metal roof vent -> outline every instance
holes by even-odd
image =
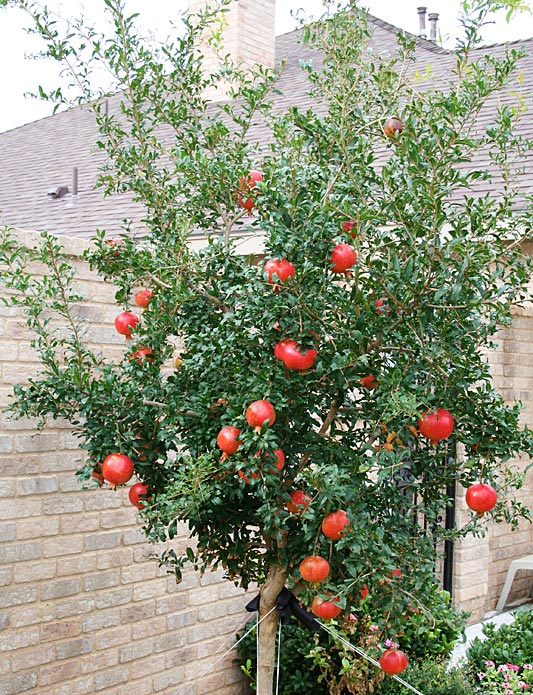
[[[56,199],[60,198],[69,193],[69,189],[68,186],[57,186],[59,187],[55,187],[48,189],[47,194],[50,197]]]
[[[430,41],[436,42],[438,35],[438,29],[437,25],[438,25],[439,13],[428,13],[428,19],[430,26]]]
[[[419,37],[426,39],[427,34],[426,33],[426,15],[427,7],[423,6],[416,8],[419,16]]]

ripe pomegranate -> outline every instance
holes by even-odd
[[[396,648],[392,648],[386,650],[379,659],[380,666],[386,674],[395,675],[401,673],[408,667],[408,660],[405,654],[400,650]]]
[[[240,178],[239,183],[238,203],[250,213],[255,205],[253,198],[245,196],[257,185],[255,184],[263,179],[262,173],[253,169],[248,175]]]
[[[294,514],[297,514],[301,513],[307,509],[312,500],[311,496],[310,496],[301,490],[297,490],[290,494],[291,501],[286,503],[286,507],[288,511]]]
[[[363,584],[360,589],[360,596],[361,600],[362,600],[366,599],[369,594],[369,589],[367,585],[368,584]]]
[[[241,469],[237,471],[239,478],[243,479],[246,484],[250,483],[249,482],[249,478]],[[256,471],[251,474],[251,478],[255,479],[259,478],[261,474],[260,473]]]
[[[153,349],[144,346],[140,346],[137,350],[131,353],[129,357],[130,361],[136,360],[141,365],[146,362],[152,362],[154,359]]]
[[[240,434],[240,429],[236,427],[228,425],[223,427],[219,432],[217,436],[217,444],[224,454],[229,455],[236,453],[237,450],[242,442],[237,439]]]
[[[360,383],[363,388],[368,388],[366,389],[372,390],[378,387],[379,383],[371,373],[370,375],[360,378]]]
[[[275,356],[283,362],[287,368],[299,371],[304,371],[312,367],[316,360],[318,354],[317,350],[309,348],[304,349],[292,340],[283,340],[278,342],[274,349]]]
[[[348,233],[354,238],[356,237],[355,233],[352,231],[355,224],[355,220],[351,219],[349,219],[342,222],[341,226],[344,231]]]
[[[467,488],[465,499],[469,508],[481,515],[494,508],[498,500],[498,495],[496,491],[491,485],[483,483],[475,483]]]
[[[245,416],[247,421],[250,426],[254,427],[255,431],[259,433],[263,427],[264,423],[268,421],[267,427],[271,427],[274,423],[276,419],[276,412],[273,406],[269,401],[263,400],[258,400],[251,403],[246,410]]]
[[[284,467],[285,461],[285,457],[284,453],[281,449],[277,449],[273,451],[276,456],[275,468],[270,467],[269,470],[270,473],[276,473],[277,471],[281,471]],[[255,457],[259,459],[265,458],[269,458],[269,453],[260,450],[255,453]]]
[[[357,258],[357,253],[350,244],[345,243],[341,243],[336,245],[332,252],[331,259],[331,263],[333,264],[332,271],[336,273],[344,272],[355,265]]]
[[[327,600],[323,599],[316,595],[313,599],[311,607],[312,612],[318,617],[324,619],[332,619],[336,617],[341,613],[341,609],[335,601],[338,600],[338,597],[332,600]]]
[[[133,313],[128,311],[125,311],[116,316],[115,321],[115,327],[118,333],[124,335],[128,340],[131,336],[131,331],[135,329],[136,326],[140,319]]]
[[[286,259],[279,259],[275,258],[265,262],[264,271],[268,276],[268,283],[274,284],[282,282],[295,275],[295,268],[293,264]]]
[[[148,485],[140,482],[133,485],[129,490],[128,496],[131,504],[135,506],[139,509],[143,509],[146,505],[150,498]]]
[[[112,485],[120,485],[129,481],[133,475],[134,471],[133,461],[127,455],[120,453],[112,453],[105,458],[102,464],[102,473],[104,478]]]
[[[383,126],[383,130],[387,138],[391,138],[395,137],[401,133],[404,127],[403,123],[399,117],[394,116],[387,118]]]
[[[248,185],[250,189],[255,187],[256,183],[262,181],[263,177],[262,173],[256,170],[251,170],[248,176]]]
[[[300,574],[304,580],[314,583],[317,583],[325,580],[329,574],[330,568],[329,562],[323,557],[316,555],[309,555],[299,565]]]
[[[93,478],[98,482],[99,486],[102,486],[104,482],[104,476],[103,476],[100,463],[95,463],[93,467],[93,470],[91,476]]]
[[[454,429],[454,421],[452,416],[448,410],[436,408],[436,411],[425,411],[418,422],[418,426],[420,433],[432,441],[435,442],[448,438]]]
[[[382,299],[378,299],[375,303],[376,308],[376,312],[378,315],[384,313],[382,312],[387,312],[391,309],[390,308],[387,302],[387,298],[380,298]]]
[[[338,511],[327,514],[322,523],[321,527],[322,531],[327,538],[334,540],[341,538],[345,534],[345,530],[349,525],[349,519],[347,513],[343,510],[338,510]]]
[[[153,296],[153,292],[149,289],[144,289],[137,292],[135,296],[135,301],[137,305],[143,308],[146,308]]]

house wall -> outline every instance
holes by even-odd
[[[487,521],[487,534],[483,538],[469,537],[456,544],[455,553],[453,594],[456,605],[472,612],[469,622],[475,622],[483,618],[486,613],[494,610],[498,601],[508,568],[512,560],[533,553],[533,524],[522,521],[514,532],[508,524]],[[487,354],[496,387],[508,402],[520,401],[523,406],[521,421],[533,429],[533,305],[529,302],[523,307],[514,309],[513,325],[499,332],[497,340],[500,349]],[[531,572],[521,571],[516,575],[508,600],[509,604],[529,596],[533,578]],[[525,484],[515,497],[529,509],[533,510],[533,467],[526,476]],[[471,515],[464,500],[464,490],[460,490],[457,502],[457,525],[463,525]],[[525,456],[513,462],[517,470],[524,471],[531,462],[531,458]],[[533,243],[526,243],[523,251],[529,256],[533,256]],[[529,292],[533,295],[533,284]]]
[[[217,574],[199,576],[187,571],[180,586],[148,557],[153,549],[146,543],[125,488],[114,493],[106,488],[82,491],[74,474],[82,462],[82,453],[67,423],[53,422],[38,435],[31,420],[12,421],[0,415],[0,694],[80,695],[87,693],[190,695],[241,695],[245,689],[231,653],[213,668],[214,662],[233,644],[235,632],[247,619],[244,594]],[[454,602],[472,613],[472,622],[494,608],[510,559],[533,551],[531,526],[524,524],[512,535],[505,526],[490,525],[486,539],[469,538],[456,548]],[[501,350],[490,357],[498,385],[510,399],[518,395],[526,406],[523,419],[533,426],[533,368],[531,356],[533,341],[533,316],[530,309],[518,311],[514,325],[501,334]],[[111,356],[121,357],[125,343],[112,326],[117,310],[112,291],[78,257],[88,242],[62,237],[61,241],[73,259],[84,299],[81,309],[90,322],[93,339]],[[7,406],[12,387],[37,371],[36,356],[29,346],[30,337],[14,309],[0,306],[0,408]],[[511,599],[528,594],[531,576],[516,581]],[[520,497],[531,505],[532,474]],[[33,245],[38,235],[19,232],[21,240]],[[187,535],[183,528],[177,543],[185,544]],[[459,516],[468,512],[459,500]]]
[[[244,610],[245,596],[218,573],[200,577],[193,571],[186,572],[180,586],[149,557],[154,548],[146,543],[125,487],[115,492],[105,488],[82,491],[74,472],[81,466],[83,453],[66,422],[52,422],[38,435],[33,420],[12,421],[4,413],[0,417],[0,694],[80,695],[90,693],[150,695],[160,693],[167,695],[241,695],[244,686],[238,668],[232,664],[233,652],[213,668],[215,660],[234,644],[236,631],[250,616]],[[118,312],[111,289],[99,280],[78,257],[87,242],[62,237],[67,252],[73,255],[83,297],[81,310],[90,322],[92,337],[111,356],[121,357],[125,340],[115,332],[113,321]],[[37,371],[36,356],[29,346],[30,334],[20,324],[16,310],[0,306],[0,409],[8,404],[13,385],[22,382]],[[36,242],[37,234],[19,234],[29,244]],[[188,534],[183,526],[177,544],[185,545]]]

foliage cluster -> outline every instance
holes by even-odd
[[[402,687],[394,680],[387,678],[383,681],[383,673],[373,665],[330,634],[322,631],[313,634],[293,620],[282,628],[282,642],[280,664],[280,693],[287,695],[297,692],[303,695],[327,695],[341,693],[364,694],[374,688],[375,693],[388,693],[387,684],[389,680],[396,689]],[[440,673],[453,647],[460,637],[464,628],[466,616],[450,606],[450,598],[447,592],[438,591],[426,597],[421,597],[421,611],[404,615],[401,625],[395,625],[396,640],[415,668],[409,668],[409,682],[426,668]],[[332,623],[336,633],[352,644],[356,645],[375,659],[379,658],[387,639],[387,633],[373,622],[373,615],[380,615],[381,611],[379,604],[369,596],[362,602],[360,610]],[[241,664],[253,683],[256,664],[255,633],[251,633],[237,647]],[[454,675],[446,681],[448,690],[435,691],[435,695],[455,695],[454,684],[463,679]],[[437,682],[444,688],[440,677]],[[250,622],[245,631],[252,627]]]
[[[119,361],[110,363],[88,346],[90,337],[78,312],[75,277],[58,243],[46,234],[41,249],[26,251],[6,232],[0,245],[7,302],[24,308],[44,367],[41,376],[17,388],[13,414],[64,417],[73,422],[88,457],[80,476],[86,481],[109,453],[120,452],[132,458],[137,478],[148,485],[151,501],[142,512],[148,538],[169,545],[161,558],[178,577],[187,561],[201,571],[219,565],[236,584],[294,585],[307,606],[315,593],[336,595],[345,615],[365,621],[364,586],[379,609],[371,618],[385,636],[401,639],[415,653],[425,633],[419,623],[425,600],[436,593],[434,570],[439,540],[483,531],[483,520],[474,515],[464,527],[451,531],[441,528],[451,483],[490,482],[501,496],[492,518],[514,523],[531,513],[512,496],[523,480],[511,465],[514,457],[533,448],[532,432],[519,424],[520,404],[507,404],[493,387],[486,355],[499,329],[511,323],[513,308],[527,300],[531,266],[520,245],[533,222],[533,201],[515,183],[533,143],[519,133],[524,100],[500,102],[490,127],[482,127],[477,117],[514,78],[521,52],[512,47],[500,57],[473,50],[494,3],[478,0],[464,38],[438,78],[416,64],[416,40],[400,33],[395,53],[373,55],[366,15],[353,0],[326,19],[303,28],[300,38],[313,59],[302,64],[314,109],[274,109],[284,74],[258,67],[248,72],[225,58],[211,76],[204,73],[197,41],[220,7],[185,19],[182,35],[160,48],[143,40],[121,0],[104,0],[115,34],[109,39],[72,22],[63,34],[58,20],[32,0],[19,0],[46,42],[46,55],[63,61],[75,73],[79,104],[93,108],[107,162],[98,180],[106,194],[128,192],[145,205],[146,234],[110,242],[101,230],[86,260],[116,288],[117,305],[129,310],[135,288],[149,287],[154,293]],[[424,411],[449,408],[455,420],[454,439],[431,443],[416,427]],[[294,340],[301,350],[317,349],[317,361],[307,370],[288,369],[274,353],[281,340]],[[91,70],[98,64],[115,76],[120,113],[107,112],[104,96],[91,90]],[[310,553],[327,557],[332,571],[320,588],[302,584],[298,564]],[[249,404],[266,398],[276,410],[276,423],[253,429],[245,418]],[[343,536],[332,542],[320,530],[325,513],[345,509],[350,523]],[[222,457],[216,436],[227,424],[239,428],[241,445],[233,455]],[[334,272],[331,253],[340,243],[351,246],[358,262],[343,274]],[[277,283],[264,272],[264,257],[290,260],[295,274]],[[204,92],[224,79],[232,82],[231,100],[211,105]],[[179,522],[186,522],[194,539],[181,555],[171,544]],[[312,498],[299,515],[286,508],[292,492],[300,488]],[[449,649],[449,627],[438,626],[431,638],[433,651]],[[401,115],[403,131],[389,138],[383,126],[388,115]],[[257,256],[240,252],[241,236],[256,239]],[[188,245],[191,232],[204,234],[205,246],[197,252]],[[36,259],[50,267],[43,280],[31,272]],[[263,590],[261,612],[269,611],[276,597]],[[269,465],[280,448],[286,459],[282,471]],[[251,190],[248,172],[258,169],[263,177]],[[148,346],[151,360],[138,360],[133,353]],[[462,444],[466,455],[457,458],[456,443]],[[374,376],[373,389],[360,380]]]
[[[468,665],[473,677],[486,670],[486,662],[492,662],[496,667],[510,663],[521,666],[525,664],[533,664],[533,615],[531,609],[523,609],[516,612],[512,623],[496,626],[490,622],[483,626],[483,639],[475,638],[470,645],[468,653]]]

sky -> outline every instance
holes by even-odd
[[[41,48],[39,38],[26,34],[24,27],[28,21],[20,10],[0,10],[0,86],[2,97],[2,107],[0,111],[0,133],[51,114],[53,107],[50,103],[26,98],[24,93],[35,92],[40,84],[51,89],[59,84],[59,67],[52,61],[34,60],[30,56]],[[439,30],[445,45],[453,47],[455,37],[459,31],[460,0],[362,0],[361,4],[377,17],[418,35],[419,25],[417,7],[426,3],[428,11],[439,13]],[[169,32],[169,21],[185,8],[187,0],[127,0],[127,8],[140,13],[145,31],[164,37]],[[298,24],[296,16],[316,17],[322,14],[323,8],[321,0],[277,0],[276,25],[276,35],[293,30]],[[521,14],[508,25],[503,12],[496,16],[496,23],[485,30],[484,37],[486,43],[492,43],[533,37],[533,15]],[[87,16],[96,21],[101,13],[98,8],[103,7],[103,0],[47,0],[48,6],[66,16],[78,15],[81,8]]]

